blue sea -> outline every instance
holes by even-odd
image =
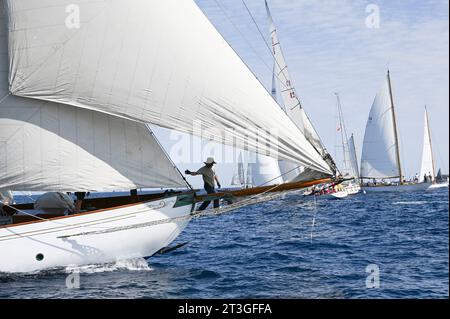
[[[434,192],[362,194],[343,200],[306,200],[299,195],[289,195],[282,199],[240,209],[230,214],[193,220],[173,245],[188,242],[186,246],[170,253],[145,260],[140,259],[104,265],[90,265],[73,269],[63,269],[23,275],[16,274],[0,275],[0,298],[231,298],[341,298],[345,299],[386,298],[449,298],[449,197],[448,188]],[[66,278],[73,271],[80,272],[80,289],[67,289]]]

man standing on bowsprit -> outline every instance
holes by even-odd
[[[185,171],[185,174],[195,176],[202,175],[204,182],[204,188],[207,194],[211,194],[216,193],[215,188],[215,182],[220,190],[221,186],[217,176],[213,168],[216,163],[212,157],[209,157],[205,163],[205,165],[196,172],[192,172],[188,170]],[[212,201],[204,201],[197,211],[202,211],[206,209],[211,202]],[[214,208],[219,208],[219,198],[214,201]]]

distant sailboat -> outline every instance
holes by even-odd
[[[430,190],[447,187],[449,186],[448,182],[444,181],[438,182],[437,177],[439,174],[435,174],[435,164],[432,143],[430,124],[429,119],[427,107],[425,107],[424,124],[424,137],[423,144],[422,161],[420,173],[419,177],[421,182],[432,183],[428,189]]]
[[[342,192],[347,192],[349,196],[356,194],[360,192],[361,188],[359,184],[359,172],[357,168],[357,164],[356,153],[353,134],[349,140],[347,133],[340,97],[336,92],[338,115],[339,113],[339,123],[338,130],[340,134],[341,138],[343,160],[342,161],[342,167],[340,168],[340,172],[342,176],[346,181],[342,183],[343,188]]]
[[[400,152],[395,109],[390,74],[389,70],[387,76],[380,91],[377,95],[372,106],[366,128],[364,139],[361,163],[361,178],[363,181],[363,189],[368,192],[401,191],[408,191],[425,189],[430,185],[425,183],[417,183],[411,184],[405,183],[400,156]]]
[[[244,187],[246,183],[245,176],[243,159],[242,152],[238,154],[240,155],[239,156],[238,159],[237,168],[233,176],[231,183],[232,186],[235,186]]]
[[[151,124],[201,136],[192,123],[200,121],[204,130],[212,130],[211,140],[259,153],[258,136],[259,128],[276,128],[279,135],[267,137],[266,145],[271,154],[321,173],[325,178],[296,183],[288,183],[216,194],[216,198],[237,197],[301,189],[330,180],[334,172],[297,126],[293,124],[252,73],[192,0],[136,1],[116,0],[112,1],[70,0],[83,14],[79,25],[67,21],[67,2],[62,0],[0,0],[0,190],[55,192],[67,198],[66,192],[99,192],[130,190],[129,196],[84,199],[81,211],[67,211],[58,215],[35,210],[34,203],[3,206],[2,210],[8,215],[0,217],[6,224],[0,227],[0,272],[26,272],[55,267],[112,262],[116,260],[151,256],[174,241],[189,222],[196,204],[203,198],[192,189],[146,125]],[[167,190],[156,194],[137,194],[139,188],[156,188]]]

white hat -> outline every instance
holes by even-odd
[[[216,164],[216,163],[213,157],[208,157],[207,161],[203,163],[208,164]]]

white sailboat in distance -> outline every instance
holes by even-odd
[[[376,96],[369,115],[364,138],[361,162],[361,178],[363,182],[363,191],[370,192],[403,191],[426,190],[430,185],[426,183],[407,183],[404,178],[401,160],[397,125],[390,73],[388,69],[386,78],[379,93]]]
[[[258,152],[258,131],[262,128],[276,128],[279,135],[265,138],[265,149],[283,159],[311,168],[329,178],[334,174],[328,164],[317,152],[297,126],[293,124],[250,70],[209,21],[193,0],[71,0],[70,4],[64,0],[0,0],[0,190],[51,192],[59,201],[37,207],[33,202],[17,205],[4,204],[0,209],[0,272],[27,272],[56,267],[113,262],[118,260],[151,256],[171,243],[183,230],[191,219],[195,204],[204,199],[191,189],[147,126],[151,124],[201,136],[194,123],[201,122],[202,130],[214,132],[209,138],[227,145]],[[324,180],[299,182],[216,194],[217,199],[307,188]],[[130,189],[130,196],[83,199],[80,211],[75,208],[65,192],[106,192]],[[136,191],[142,188],[164,189],[158,194],[143,195]],[[82,13],[79,20],[71,18],[77,11]]]
[[[424,124],[424,135],[422,157],[422,161],[420,173],[419,178],[421,182],[432,183],[427,190],[432,190],[442,188],[449,187],[448,181],[437,181],[437,175],[435,169],[434,153],[433,152],[431,130],[428,112],[427,108],[425,105]]]

